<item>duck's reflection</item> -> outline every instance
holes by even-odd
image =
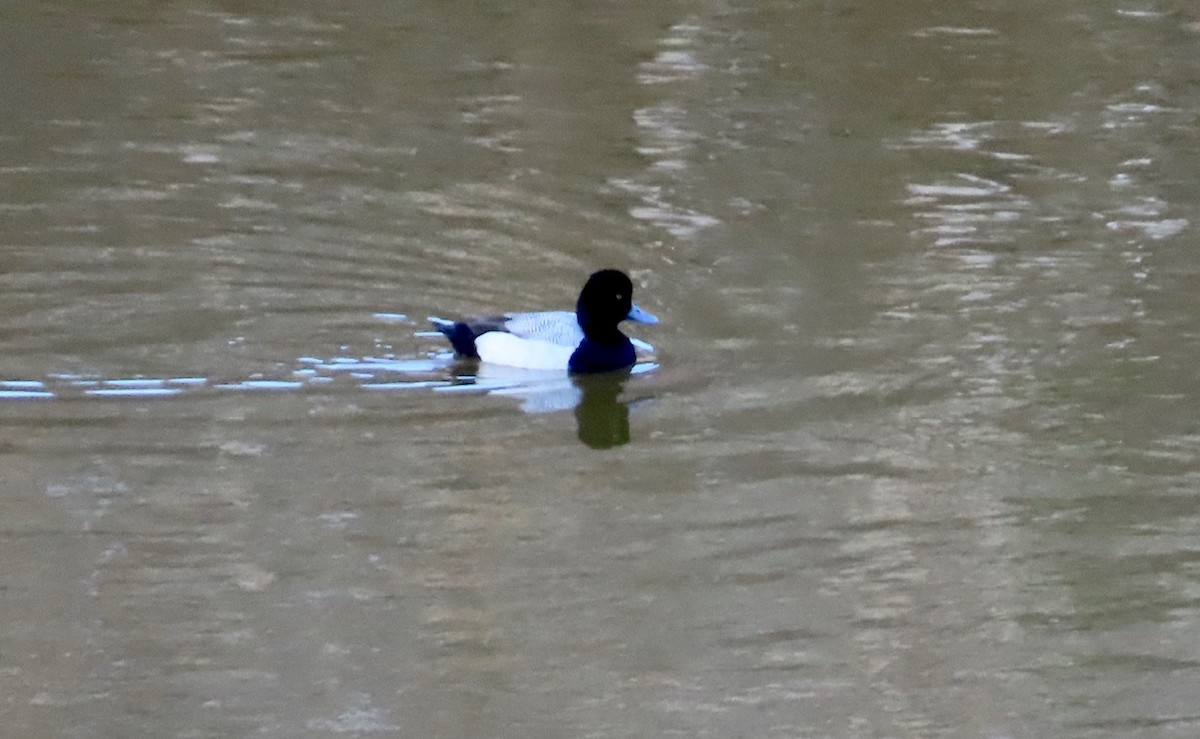
[[[591,448],[606,449],[626,444],[631,440],[629,418],[629,403],[619,398],[630,376],[651,371],[657,367],[655,363],[643,362],[626,371],[589,375],[566,376],[562,373],[553,373],[480,365],[470,384],[457,386],[454,390],[470,388],[519,399],[523,412],[542,413],[573,410],[577,423],[577,433],[579,440]],[[447,392],[453,388],[440,388]]]
[[[626,444],[630,441],[629,404],[618,399],[631,373],[627,371],[601,375],[571,378],[581,394],[580,402],[574,408],[578,438],[586,445],[595,449],[607,449]]]

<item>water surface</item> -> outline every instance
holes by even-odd
[[[252,6],[241,3],[25,3],[0,10],[0,360],[0,623],[0,719],[15,736],[240,736],[1187,737],[1200,732],[1200,423],[1198,206],[1200,18],[1188,4],[1103,2],[522,4],[507,2],[327,3]],[[633,332],[656,347],[644,373],[584,386],[498,379],[452,362],[424,315],[570,307],[586,274],[605,265],[630,271],[640,303],[663,320]]]

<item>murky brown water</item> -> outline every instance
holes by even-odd
[[[10,736],[875,737],[1189,737],[1200,734],[1200,255],[1200,10],[1185,2],[355,3],[9,3],[0,14],[0,646],[0,727]],[[435,313],[568,307],[590,269],[627,268],[662,325],[634,332],[657,347],[649,371],[615,383],[532,385],[461,374],[419,319]]]

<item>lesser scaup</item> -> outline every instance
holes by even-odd
[[[454,321],[433,317],[429,318],[435,329],[447,337],[458,355],[490,363],[538,370],[565,370],[578,374],[606,372],[630,367],[637,361],[633,343],[617,328],[620,321],[627,320],[656,325],[658,318],[632,304],[632,284],[628,276],[619,270],[605,269],[592,274],[581,291],[574,311],[551,311],[507,314],[497,317]]]

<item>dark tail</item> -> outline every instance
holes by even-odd
[[[467,324],[434,317],[429,317],[430,322],[434,329],[446,336],[455,351],[459,356],[476,359],[480,358],[475,345],[475,334]]]

